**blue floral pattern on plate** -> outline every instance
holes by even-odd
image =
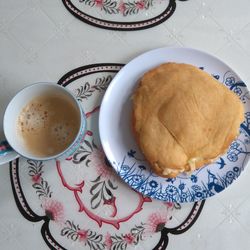
[[[230,146],[227,152],[213,163],[205,166],[195,171],[190,175],[182,174],[175,178],[166,178],[160,177],[152,172],[145,161],[137,158],[137,153],[135,149],[130,149],[120,162],[113,162],[120,177],[134,189],[152,198],[173,202],[193,202],[205,199],[214,195],[222,191],[231,184],[234,180],[238,178],[241,173],[244,169],[248,160],[250,151],[250,96],[245,84],[231,71],[226,71],[223,76],[216,74],[212,74],[215,78],[222,81],[225,86],[226,86],[238,96],[244,105],[245,109],[245,119],[240,128],[240,135]]]

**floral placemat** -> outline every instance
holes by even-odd
[[[79,19],[84,22],[95,26],[101,28],[113,30],[121,30],[125,31],[146,29],[160,24],[170,18],[174,13],[176,9],[176,0],[62,0],[64,5],[70,13]],[[178,0],[181,1],[188,1],[186,0]]]
[[[44,162],[39,162],[20,158],[10,163],[10,174],[13,192],[17,206],[24,217],[28,220],[34,222],[43,221],[41,232],[42,236],[50,249],[110,249],[114,250],[127,249],[167,249],[169,239],[176,240],[170,234],[174,235],[183,233],[191,227],[201,213],[205,201],[180,205],[176,203],[162,202],[145,197],[130,188],[116,175],[103,152],[99,139],[98,128],[98,120],[99,108],[103,95],[111,80],[123,65],[119,64],[100,64],[96,65],[90,65],[78,68],[68,73],[61,78],[58,83],[71,91],[82,104],[87,117],[87,133],[84,141],[78,151],[71,157],[62,162],[52,160]],[[109,118],[112,119],[112,113]]]

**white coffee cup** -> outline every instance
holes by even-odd
[[[72,155],[80,146],[84,138],[86,130],[86,118],[82,108],[80,104],[72,94],[68,90],[61,86],[56,84],[50,83],[35,83],[24,88],[15,95],[8,105],[5,112],[3,122],[3,127],[6,140],[0,143],[0,164],[3,164],[12,160],[20,156],[30,159],[39,161],[46,160],[54,159],[59,160],[65,159]],[[70,99],[79,112],[80,120],[80,124],[78,132],[73,142],[63,151],[58,154],[52,156],[46,157],[38,157],[32,154],[24,145],[17,131],[17,122],[19,115],[24,107],[32,100],[38,96],[45,94],[46,93],[54,94],[53,93],[62,95]]]

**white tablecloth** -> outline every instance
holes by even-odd
[[[192,0],[184,2],[178,1],[176,10],[172,17],[161,24],[149,29],[138,31],[113,31],[97,28],[82,22],[71,15],[63,5],[62,1],[48,0],[41,1],[37,0],[0,0],[0,117],[1,121],[6,105],[14,94],[25,85],[39,81],[55,82],[68,71],[83,65],[101,62],[124,63],[141,53],[154,48],[169,46],[191,47],[203,50],[215,55],[230,65],[241,77],[249,87],[250,75],[249,67],[250,63],[250,2],[246,0],[220,0]],[[238,179],[228,188],[220,194],[207,200],[201,215],[192,228],[185,233],[172,238],[167,249],[183,250],[208,249],[246,250],[250,249],[250,191],[249,187],[250,169],[246,169]],[[8,164],[0,167],[0,249],[48,249],[40,234],[41,222],[33,223],[23,218],[16,206],[11,189]]]

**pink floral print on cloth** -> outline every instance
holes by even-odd
[[[63,0],[64,5],[70,13],[82,21],[97,27],[106,29],[127,31],[131,31],[150,28],[154,26],[158,25],[170,18],[174,13],[177,6],[177,0]],[[187,1],[185,0],[178,0],[181,1]]]

